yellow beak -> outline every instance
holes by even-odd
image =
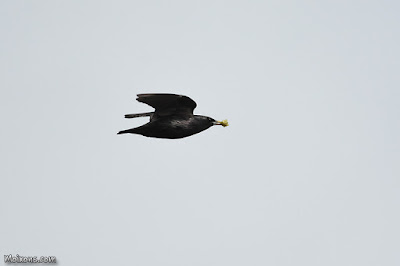
[[[226,119],[222,121],[217,121],[216,125],[222,125],[224,127],[229,126],[228,120]]]

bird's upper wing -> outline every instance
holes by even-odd
[[[169,94],[138,94],[137,100],[140,102],[145,103],[155,108],[155,114],[158,116],[166,116],[175,114],[186,115],[192,115],[194,110],[197,105],[195,101],[188,97],[183,95]]]

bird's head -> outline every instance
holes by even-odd
[[[204,116],[202,116],[202,119],[207,120],[210,124],[210,126],[216,125],[220,125],[224,127],[229,126],[228,120],[227,119],[220,121],[218,121],[212,118]]]

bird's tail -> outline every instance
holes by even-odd
[[[116,134],[124,134],[129,133],[128,130],[122,130],[124,131],[120,131]]]
[[[145,113],[131,114],[127,114],[126,113],[125,118],[130,118],[143,117],[150,116],[154,113],[152,112],[147,112],[149,113]]]
[[[134,129],[122,130],[124,131],[120,131],[116,134],[123,134],[132,133],[132,134],[136,133],[135,129],[137,128],[132,128]]]

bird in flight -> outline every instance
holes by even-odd
[[[135,114],[129,114],[125,115],[125,118],[150,117],[150,122],[141,126],[134,128],[121,131],[117,134],[124,134],[128,133],[135,134],[139,134],[148,137],[174,139],[187,137],[198,133],[205,130],[214,125],[221,125],[224,127],[228,126],[228,120],[217,121],[210,117],[199,115],[194,115],[193,112],[197,105],[195,101],[188,97],[183,95],[169,94],[138,94],[137,101],[147,104],[155,108],[154,112],[141,113]]]

